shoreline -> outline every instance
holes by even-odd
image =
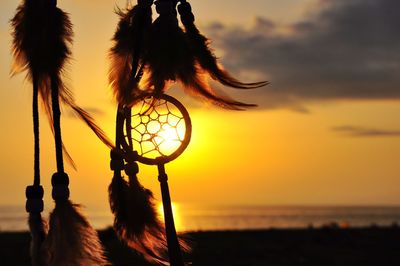
[[[245,266],[260,265],[283,266],[308,265],[323,266],[379,266],[383,265],[390,266],[400,265],[400,227],[369,227],[367,228],[324,228],[290,229],[244,230],[206,231],[190,232],[183,234],[192,244],[193,249],[191,254],[185,254],[186,261],[191,261],[193,265],[205,266],[212,265],[224,266],[241,265]],[[30,265],[28,252],[30,237],[28,232],[0,232],[0,257],[2,266],[15,265]],[[116,237],[111,228],[99,231],[100,238],[106,250],[107,257],[114,266],[136,265],[146,266],[150,265],[134,252],[124,246]]]

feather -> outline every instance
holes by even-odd
[[[209,46],[210,46],[210,40],[206,37],[200,33],[194,22],[194,16],[191,11],[191,7],[189,3],[184,0],[178,7],[179,12],[181,17],[181,21],[185,28],[185,34],[190,44],[192,50],[197,62],[201,67],[203,69],[208,72],[211,77],[215,80],[219,81],[223,85],[235,88],[242,89],[247,89],[263,87],[269,83],[265,81],[250,83],[244,83],[239,81],[233,77],[225,70],[222,67],[218,62],[217,58]]]
[[[40,213],[35,213],[31,212],[33,213],[29,213],[29,217],[28,222],[30,230],[31,236],[30,252],[31,260],[33,266],[44,266],[46,260],[43,253],[42,246],[47,234],[47,226],[45,222],[42,218]]]
[[[151,191],[143,187],[135,176],[129,177],[129,182],[125,181],[121,175],[115,175],[109,188],[110,207],[115,216],[114,223],[114,227],[119,238],[123,241],[130,247],[136,250],[142,254],[146,260],[161,264],[166,264],[167,248],[166,240],[164,234],[165,230],[163,225],[158,218],[156,210],[153,201],[153,196]]]
[[[215,105],[219,106],[226,109],[237,110],[242,110],[245,108],[257,106],[253,104],[249,104],[233,100],[229,97],[225,95],[221,95],[221,93],[217,94],[209,85],[207,81],[207,77],[204,75],[198,74],[202,71],[198,67],[193,70],[199,72],[195,75],[181,75],[180,78],[181,82],[183,83],[185,92],[191,95],[208,101]]]
[[[46,256],[47,260],[46,265],[51,266],[78,266],[82,265],[89,266],[96,266],[109,265],[104,255],[104,251],[99,240],[96,230],[92,228],[85,217],[80,213],[78,205],[73,204],[68,200],[58,200],[56,204],[55,208],[50,215],[49,223],[50,229],[47,237],[43,245],[43,248],[47,254]]]
[[[52,126],[53,126],[53,121],[51,97],[53,89],[57,89],[60,101],[72,108],[88,125],[101,140],[108,146],[113,146],[102,130],[98,127],[88,113],[84,111],[75,104],[71,93],[62,81],[61,77],[64,73],[64,67],[71,54],[70,45],[71,47],[73,37],[72,24],[67,13],[63,11],[55,6],[56,1],[46,0],[24,0],[18,8],[15,17],[11,20],[13,40],[12,47],[14,58],[12,73],[13,75],[28,69],[27,77],[31,80],[36,80],[38,84],[39,94],[44,106],[44,108]],[[65,148],[64,151],[72,165],[74,165],[72,160]]]
[[[143,58],[146,50],[148,39],[148,32],[151,26],[152,20],[152,13],[151,6],[153,2],[152,0],[139,1],[138,5],[124,11],[118,8],[116,13],[121,17],[115,34],[113,38],[114,44],[110,52],[111,66],[109,73],[109,79],[115,95],[118,102],[127,105],[131,104],[132,101],[137,98],[140,91],[136,77],[139,73],[139,65],[144,63]]]
[[[186,72],[185,69],[192,68],[194,59],[191,54],[182,29],[179,27],[177,17],[171,12],[167,13],[161,13],[157,19],[153,23],[150,37],[151,39],[146,56],[146,61],[148,65],[149,77],[147,86],[153,88],[153,94],[160,94],[167,89],[166,86],[166,81],[176,81],[177,79],[178,73],[186,73],[191,74],[193,73]],[[158,2],[158,6],[162,5],[173,4],[168,2]]]
[[[255,106],[255,105],[239,102],[231,99],[225,95],[216,92],[208,83],[205,77],[209,75],[210,71],[204,69],[203,65],[199,62],[198,57],[190,39],[179,25],[176,16],[175,8],[171,2],[167,1],[157,1],[157,10],[160,14],[158,18],[153,22],[148,49],[145,59],[146,64],[145,73],[147,79],[144,83],[144,87],[151,88],[152,95],[156,96],[165,92],[168,88],[170,81],[177,81],[181,83],[185,91],[191,95],[199,97],[221,107],[229,109],[240,110],[244,108]],[[229,81],[233,82],[232,77]]]

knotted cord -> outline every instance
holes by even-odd
[[[38,82],[35,74],[32,79],[33,85],[33,101],[32,106],[33,120],[34,142],[34,180],[33,185],[37,187],[40,186],[40,147],[39,140],[40,142],[39,135],[39,118],[38,101],[39,93]]]
[[[64,173],[63,150],[63,145],[61,133],[61,114],[59,100],[59,81],[57,75],[53,75],[51,78],[51,83],[52,88],[51,93],[52,102],[53,122],[54,133],[55,145],[56,156],[57,170],[58,173]]]

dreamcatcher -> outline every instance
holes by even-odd
[[[29,225],[32,239],[31,244],[32,265],[49,265],[53,266],[72,265],[107,265],[97,233],[90,225],[86,218],[81,214],[78,207],[69,200],[69,179],[64,170],[63,153],[71,160],[63,145],[61,137],[60,114],[60,101],[72,109],[97,135],[108,147],[114,147],[107,139],[102,131],[98,128],[89,114],[75,104],[71,94],[62,81],[63,68],[71,53],[69,47],[72,40],[72,25],[67,14],[57,7],[57,0],[25,0],[18,8],[15,16],[11,21],[13,29],[13,53],[15,60],[13,71],[17,73],[26,70],[33,85],[33,115],[35,143],[34,148],[34,183],[25,190],[27,198],[26,209],[29,213]],[[57,171],[52,177],[52,196],[55,201],[55,207],[50,215],[48,228],[40,213],[43,209],[43,188],[41,184],[39,156],[39,122],[38,101],[39,95],[43,103],[51,124],[55,140]]]
[[[189,114],[179,101],[164,93],[172,83],[178,82],[187,93],[222,107],[236,110],[254,106],[254,105],[240,102],[219,94],[208,85],[207,78],[211,78],[226,86],[242,89],[263,87],[268,82],[243,83],[237,80],[224,70],[209,47],[209,40],[199,32],[194,23],[194,17],[189,3],[183,0],[159,0],[154,3],[159,17],[152,21],[152,10],[153,0],[138,0],[137,5],[129,7],[125,11],[119,10],[120,20],[114,38],[114,45],[111,51],[111,68],[109,77],[118,103],[116,122],[116,148],[111,151],[111,168],[114,174],[109,190],[111,211],[115,214],[114,227],[120,238],[129,246],[142,253],[146,259],[162,264],[168,264],[167,253],[170,265],[177,266],[184,265],[180,248],[188,249],[187,245],[177,237],[174,224],[167,178],[164,165],[179,156],[189,144],[191,133],[191,124]],[[158,219],[154,205],[152,192],[141,185],[137,177],[139,167],[137,162],[158,166],[162,195],[165,226]],[[180,28],[177,16],[178,12],[184,29]],[[128,175],[127,181],[122,175],[122,170]]]

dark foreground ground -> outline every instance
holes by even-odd
[[[193,252],[186,257],[195,265],[208,266],[212,265],[225,266],[250,266],[255,265],[278,266],[314,265],[319,266],[366,266],[370,265],[379,266],[400,266],[400,228],[369,228],[367,229],[315,229],[248,231],[210,232],[198,232],[188,234],[193,243]],[[29,233],[0,233],[0,266],[30,265],[28,253]],[[137,255],[123,246],[116,238],[112,230],[100,231],[100,236],[107,250],[107,254],[111,262],[116,266],[129,265],[148,265]]]

